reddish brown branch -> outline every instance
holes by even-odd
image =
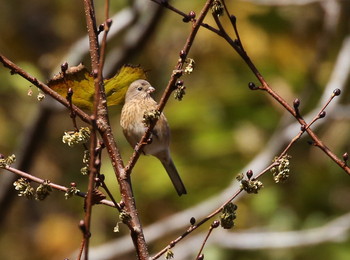
[[[218,18],[215,19],[215,20],[221,32],[217,34],[222,37],[230,44],[246,63],[262,85],[258,88],[265,91],[270,95],[279,103],[298,121],[301,126],[306,126],[307,124],[304,119],[300,117],[292,107],[280,96],[273,90],[265,80],[248,55],[245,51],[240,41],[232,39],[226,32]],[[321,149],[321,150],[337,164],[348,174],[350,175],[350,168],[329,149],[313,131],[309,127],[305,130],[314,142],[314,145]],[[238,38],[239,36],[235,23],[233,25]],[[227,14],[231,17],[229,13]]]
[[[11,74],[17,74],[21,76],[30,82],[46,94],[50,96],[65,106],[65,107],[70,108],[70,104],[67,100],[38,79],[32,76],[28,73],[18,66],[1,54],[0,55],[0,62],[6,67],[10,69]],[[73,104],[71,107],[75,114],[79,116],[83,121],[89,124],[91,124],[90,116]]]
[[[91,132],[90,137],[90,146],[89,151],[90,155],[89,166],[89,176],[88,189],[87,196],[85,202],[85,211],[84,222],[80,225],[83,235],[84,241],[83,245],[84,245],[85,260],[87,260],[89,255],[89,243],[91,235],[90,231],[92,208],[93,191],[95,187],[95,179],[98,173],[98,170],[96,166],[96,162],[97,156],[96,157],[97,139],[97,110],[100,100],[100,93],[101,85],[103,85],[101,74],[99,71],[99,46],[97,36],[97,31],[95,15],[94,9],[93,2],[88,0],[84,0],[84,7],[88,33],[89,39],[92,73],[94,77],[95,90],[94,99],[93,111]]]
[[[220,223],[219,221],[214,221],[210,227],[206,236],[204,240],[198,253],[196,258],[197,260],[202,259],[204,259],[204,254],[203,256],[202,252],[207,241],[213,230],[214,229],[218,227]]]
[[[102,44],[102,53],[99,53],[100,49],[98,43],[96,23],[92,2],[91,0],[84,0],[85,11],[90,42],[90,51],[92,66],[92,70],[95,77],[95,91],[94,114],[99,131],[102,137],[112,163],[120,188],[122,199],[125,205],[123,209],[125,214],[130,217],[124,218],[124,222],[130,230],[131,236],[139,259],[148,259],[148,251],[141,225],[138,215],[135,201],[132,189],[131,181],[129,177],[125,177],[123,169],[123,163],[110,126],[108,117],[106,97],[104,91],[103,78],[102,74],[104,58],[104,52],[106,44],[106,39],[111,21],[106,18],[105,32]]]
[[[159,0],[151,0],[151,1],[156,3],[174,12],[183,17],[183,21],[185,22],[189,22],[191,20],[190,15],[185,13],[173,6],[167,1]],[[215,28],[209,25],[210,24],[203,23],[203,21],[199,24],[203,27],[207,29],[216,33],[219,33],[219,31]],[[195,21],[196,21],[196,19],[192,19]]]
[[[187,39],[183,48],[180,52],[180,57],[177,63],[164,92],[161,98],[158,107],[158,111],[162,112],[171,94],[175,88],[176,81],[183,75],[182,69],[184,65],[188,54],[192,46],[194,40],[200,27],[212,4],[213,0],[207,0],[197,20],[193,20],[192,30],[191,30],[190,34]],[[135,165],[142,151],[143,147],[147,144],[147,140],[149,139],[151,132],[155,125],[158,120],[154,120],[147,129],[145,133],[138,144],[136,145],[135,150],[126,167],[125,168],[126,175],[130,175],[132,169]]]
[[[244,189],[240,189],[234,193],[229,199],[218,208],[200,221],[196,224],[192,225],[180,236],[174,240],[170,242],[170,244],[160,251],[154,256],[150,259],[154,260],[157,259],[162,255],[168,250],[175,246],[175,245],[183,239],[201,226],[209,220],[221,212],[223,208],[238,196],[243,190]]]

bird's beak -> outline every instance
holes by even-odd
[[[154,92],[155,90],[155,88],[151,86],[147,89],[147,93],[150,94]]]

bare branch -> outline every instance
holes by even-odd
[[[212,4],[213,0],[207,0],[197,20],[194,21],[192,29],[189,35],[183,48],[180,52],[180,58],[177,63],[169,81],[165,90],[160,100],[158,107],[158,111],[162,112],[171,94],[175,88],[175,84],[178,78],[182,77],[182,69],[185,62],[188,54],[191,48],[196,35],[204,19]],[[132,169],[136,163],[142,151],[142,150],[150,136],[152,130],[156,124],[157,120],[153,120],[138,144],[136,145],[134,153],[130,159],[126,168],[125,167],[127,176],[131,173]]]
[[[11,71],[12,74],[17,74],[21,76],[30,82],[44,92],[44,93],[49,95],[60,103],[69,108],[70,106],[69,102],[64,98],[54,91],[49,87],[48,86],[26,72],[18,66],[1,54],[0,55],[0,62]],[[88,115],[80,109],[74,105],[72,107],[77,115],[84,121],[87,123],[91,124],[91,121],[89,115]]]

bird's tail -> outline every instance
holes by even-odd
[[[168,158],[171,160],[161,160],[161,161],[169,176],[179,196],[184,195],[182,194],[187,194],[186,188],[185,187],[177,170],[171,158]]]

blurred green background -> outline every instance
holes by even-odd
[[[141,157],[133,173],[133,185],[143,226],[149,224],[203,201],[227,187],[249,162],[266,147],[268,141],[278,128],[281,120],[291,119],[278,104],[263,92],[249,90],[248,82],[258,82],[246,65],[222,38],[203,28],[199,32],[189,55],[197,63],[194,72],[183,77],[187,93],[181,102],[171,98],[165,110],[172,132],[172,156],[187,188],[188,195],[178,198],[159,161],[151,157]],[[326,13],[319,2],[302,5],[263,5],[255,1],[227,1],[231,11],[237,18],[240,35],[247,52],[266,80],[290,105],[296,97],[301,99],[301,110],[303,114],[312,110],[318,101],[328,80],[343,40],[349,32],[350,1],[339,1],[339,21],[329,32],[323,32]],[[257,195],[244,196],[238,203],[237,222],[233,232],[254,228],[262,228],[278,231],[296,230],[320,226],[350,210],[350,178],[318,149],[307,144],[307,137],[300,140],[291,150],[291,177],[286,184],[275,185],[268,173],[262,178],[265,188]],[[39,79],[45,81],[60,71],[59,64],[75,42],[87,34],[82,1],[13,0],[0,2],[0,52]],[[64,199],[63,193],[55,192],[43,202],[29,201],[16,195],[13,190],[11,204],[1,208],[0,259],[62,259],[78,248],[82,238],[77,224],[84,215],[82,198]],[[76,182],[80,190],[85,191],[87,180],[80,172],[83,147],[70,148],[61,142],[63,132],[73,128],[68,111],[60,109],[50,117],[39,139],[37,148],[31,152],[33,159],[27,162],[30,173],[68,187],[71,182]],[[145,44],[127,58],[126,63],[139,64],[148,71],[148,79],[157,90],[156,99],[160,96],[170,77],[191,27],[190,23],[182,23],[183,18],[165,9]],[[7,155],[17,152],[23,144],[23,137],[43,105],[36,100],[37,91],[31,84],[0,66],[0,153]],[[271,249],[250,251],[222,249],[218,246],[208,249],[208,259],[333,259],[344,260],[350,258],[349,236],[339,242],[291,249]],[[339,158],[346,151],[350,151],[350,124],[347,118],[325,117],[326,122],[315,131]],[[97,245],[129,233],[123,226],[119,235],[112,232],[118,218],[115,210],[97,205],[94,209],[91,244]],[[119,127],[120,105],[110,109],[112,125],[123,157],[126,163],[132,151],[124,138]],[[101,169],[111,190],[118,198],[118,188],[113,171],[106,155]],[[198,14],[205,1],[179,1],[173,1],[175,6],[186,13],[193,10]],[[182,232],[166,238],[150,247],[153,254]],[[129,1],[111,1],[111,13],[117,12],[128,5]],[[96,1],[98,23],[103,21],[103,1]],[[123,34],[108,44],[110,51],[122,44]],[[340,97],[342,104],[349,104],[350,98],[348,86]],[[135,259],[133,253],[118,259]],[[204,22],[214,25],[210,15]],[[2,179],[12,173],[1,171]],[[223,17],[225,26],[230,27],[227,17]],[[89,62],[86,56],[82,60],[89,68]],[[31,88],[33,95],[27,96]]]

